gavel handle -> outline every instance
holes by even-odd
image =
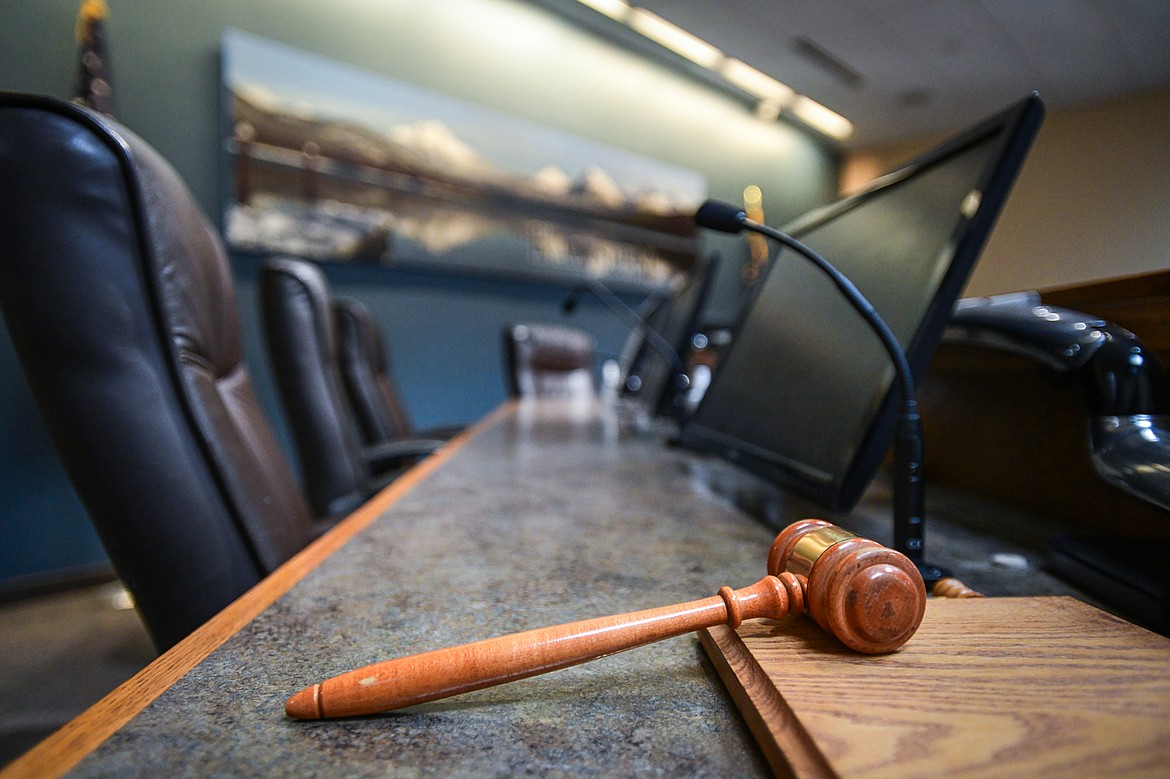
[[[355,716],[391,710],[557,670],[603,656],[719,624],[737,627],[743,619],[765,616],[779,618],[804,606],[804,580],[789,574],[767,576],[748,587],[736,590],[724,586],[716,596],[687,603],[581,621],[518,633],[373,664],[336,676],[304,689],[287,699],[285,713],[299,720]]]

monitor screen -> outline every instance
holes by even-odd
[[[733,340],[699,406],[682,427],[682,444],[716,453],[830,509],[850,509],[872,479],[890,443],[899,398],[892,365],[877,336],[820,270],[790,249],[776,255],[742,311]],[[1044,110],[1038,96],[1032,95],[878,180],[861,192],[801,217],[785,229],[847,275],[890,327],[908,356],[914,375],[920,377],[936,347],[951,311],[983,247],[1041,122]]]
[[[639,404],[650,414],[673,414],[682,409],[682,398],[688,385],[684,364],[690,348],[691,339],[700,327],[700,316],[716,275],[718,260],[712,257],[699,265],[675,295],[660,302],[646,318],[646,323],[674,353],[666,354],[642,334],[635,334],[636,339],[622,385],[622,396]]]

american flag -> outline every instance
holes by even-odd
[[[110,14],[105,0],[83,0],[77,18],[76,35],[79,46],[79,61],[75,88],[74,101],[111,117],[115,114],[104,23]]]

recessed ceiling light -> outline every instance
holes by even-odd
[[[704,67],[713,68],[723,59],[724,55],[720,50],[670,22],[640,7],[631,9],[627,22],[631,28],[691,61]]]
[[[842,116],[802,94],[794,100],[791,106],[792,111],[800,120],[831,137],[839,140],[843,140],[849,137],[853,131],[852,123]]]
[[[762,100],[755,106],[755,114],[760,120],[771,121],[778,119],[781,113],[782,107],[780,104],[769,100]]]
[[[789,101],[795,94],[793,89],[736,58],[726,58],[719,67],[721,73],[730,83],[759,98],[781,106]]]
[[[623,0],[578,0],[583,4],[588,6],[607,16],[619,21],[625,21],[631,10],[630,6]]]
[[[627,26],[634,31],[692,62],[717,73],[729,84],[757,98],[755,115],[766,120],[775,120],[786,108],[797,119],[828,136],[840,140],[848,138],[853,132],[852,122],[808,97],[796,94],[792,88],[736,58],[729,57],[722,51],[698,37],[642,7],[629,5],[625,0],[578,0],[583,4]],[[863,83],[860,74],[810,40],[798,37],[795,44],[798,51],[851,86],[856,87]]]

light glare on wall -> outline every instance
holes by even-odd
[[[628,22],[630,27],[645,36],[680,55],[704,67],[713,68],[725,57],[721,51],[688,32],[643,8],[637,7],[630,11]]]

